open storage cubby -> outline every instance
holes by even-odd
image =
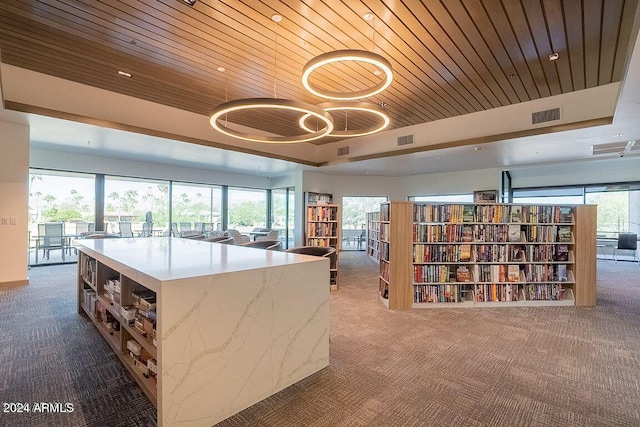
[[[399,202],[392,202],[381,206],[380,234],[381,238],[380,297],[388,307],[397,309],[422,308],[560,305],[595,305],[595,206],[495,204],[491,203],[461,204],[438,204]]]
[[[155,341],[156,307],[156,297],[155,293],[115,270],[101,263],[81,251],[78,264],[79,274],[79,312],[87,315],[153,404],[157,406],[157,350]]]

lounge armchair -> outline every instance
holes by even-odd
[[[241,244],[246,243],[250,241],[250,237],[247,235],[243,235],[237,230],[233,229],[229,229],[225,231],[226,235],[234,238],[234,243],[237,244]]]

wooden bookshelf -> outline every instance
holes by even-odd
[[[341,230],[340,221],[341,217],[339,205],[333,203],[333,196],[330,194],[318,193],[307,193],[306,200],[306,236],[305,240],[307,246],[312,246],[331,247],[336,250],[335,255],[330,258],[331,262],[330,269],[330,290],[337,290],[339,283],[339,251],[341,239]]]
[[[413,202],[391,202],[381,204],[380,219],[380,267],[381,271],[380,284],[381,296],[390,309],[406,309],[411,307],[412,299],[412,287],[405,285],[411,281],[412,273],[412,264],[406,260],[412,260],[412,250],[411,229],[413,206]]]
[[[377,263],[379,263],[380,255],[379,247],[380,243],[379,233],[380,227],[380,212],[379,211],[375,212],[368,212],[367,215],[367,239],[366,237],[367,244],[366,248],[368,257]]]
[[[397,309],[420,308],[531,306],[544,305],[595,305],[596,206],[564,206],[474,203],[476,204],[438,204],[399,202],[390,202],[380,210],[389,209],[388,222],[383,221],[386,213],[381,213],[381,250],[381,272],[380,283],[381,299],[386,295],[388,307]]]

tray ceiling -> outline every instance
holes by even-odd
[[[391,118],[390,130],[552,96],[620,81],[625,74],[638,0],[548,0],[519,2],[510,0],[390,1],[368,0],[356,1],[198,0],[192,8],[178,0],[59,0],[7,0],[0,2],[0,51],[4,63],[207,116],[217,104],[237,98],[277,96],[317,104],[324,101],[306,92],[300,80],[303,66],[316,55],[339,49],[366,49],[384,56],[392,63],[395,77],[390,89],[368,100],[384,104]],[[358,90],[376,83],[378,76],[360,64],[339,64],[316,74],[314,83],[332,91]],[[295,122],[275,115],[258,114],[233,117],[239,124],[282,136],[300,134]],[[336,128],[370,126],[369,118],[352,113],[347,117],[336,117]],[[284,18],[277,26],[270,18],[275,12]],[[372,12],[375,20],[366,22],[362,15]],[[131,72],[132,78],[118,76],[118,71]],[[336,138],[324,138],[316,144],[335,142]],[[550,53],[560,53],[557,61],[549,61]]]

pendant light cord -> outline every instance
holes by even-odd
[[[274,31],[275,35],[274,40],[275,40],[274,47],[274,84],[273,88],[274,92],[274,98],[277,98],[277,56],[278,34],[277,27],[278,23],[277,20],[274,20]]]

